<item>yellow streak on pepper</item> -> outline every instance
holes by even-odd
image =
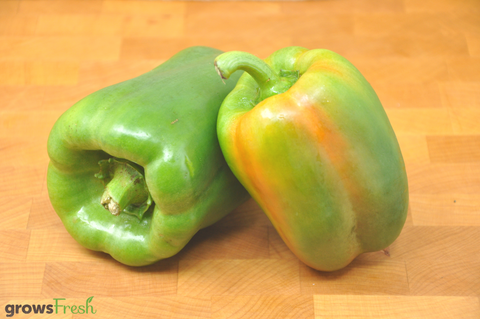
[[[266,100],[258,105],[253,109],[237,119],[234,127],[236,131],[231,131],[233,149],[237,160],[237,172],[241,173],[241,178],[244,183],[248,183],[247,188],[254,191],[252,195],[269,216],[283,240],[291,247],[290,239],[284,233],[291,233],[291,226],[285,221],[286,216],[275,188],[274,182],[264,174],[266,170],[264,166],[269,164],[264,159],[269,156],[263,156],[262,151],[258,152],[258,145],[264,144],[257,138],[262,138],[262,134],[258,132],[258,121],[262,119],[261,112],[267,109],[274,114],[286,114],[284,120],[294,125],[300,130],[308,133],[305,147],[312,147],[311,141],[314,141],[314,147],[324,150],[328,159],[337,171],[344,172],[348,171],[344,160],[347,144],[326,114],[319,109],[312,105],[300,105],[289,95],[283,94],[275,97],[275,104]],[[345,177],[345,172],[340,174]],[[272,141],[272,143],[278,143],[278,141]]]

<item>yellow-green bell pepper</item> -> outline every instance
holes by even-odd
[[[403,159],[396,137],[381,103],[371,86],[354,66],[338,54],[327,50],[309,50],[299,47],[288,47],[274,53],[264,61],[250,54],[242,52],[226,52],[215,59],[217,71],[225,80],[238,70],[246,71],[221,106],[218,118],[217,131],[221,147],[226,160],[233,172],[265,212],[286,244],[304,263],[318,270],[331,271],[346,267],[358,254],[385,249],[397,238],[405,222],[408,204],[408,183]]]

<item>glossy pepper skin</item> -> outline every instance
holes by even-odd
[[[398,237],[406,219],[408,203],[408,187],[403,158],[395,135],[385,112],[374,90],[354,66],[338,54],[324,49],[309,50],[299,47],[288,47],[275,52],[264,61],[244,52],[227,52],[216,58],[217,72],[225,79],[238,70],[246,71],[221,106],[217,123],[217,131],[222,151],[231,169],[267,215],[284,241],[300,260],[316,270],[331,271],[343,268],[361,253],[385,249]]]
[[[90,249],[109,253],[113,258],[127,265],[142,266],[176,254],[198,230],[216,222],[248,198],[248,194],[232,173],[225,162],[218,143],[215,126],[221,102],[234,86],[236,79],[226,87],[214,71],[213,60],[221,51],[205,47],[193,47],[180,52],[155,69],[136,78],[97,91],[77,103],[60,117],[51,131],[48,142],[49,163],[47,179],[48,190],[52,205],[71,235],[82,245]]]

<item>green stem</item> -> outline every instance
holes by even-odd
[[[114,215],[118,215],[122,212],[137,216],[140,220],[147,209],[149,208],[152,202],[145,180],[140,168],[134,167],[133,163],[129,163],[111,158],[109,160],[105,160],[98,162],[101,168],[99,173],[94,176],[104,181],[105,189],[100,202],[103,207]]]
[[[271,96],[282,93],[289,89],[298,78],[298,72],[286,71],[290,76],[283,77],[275,72],[268,64],[261,59],[249,53],[238,51],[231,51],[222,54],[217,57],[214,62],[217,73],[221,76],[222,79],[228,79],[236,70],[242,70],[248,73],[255,80],[259,87],[260,91],[259,101],[263,100]],[[291,77],[291,74],[295,74],[296,76]]]

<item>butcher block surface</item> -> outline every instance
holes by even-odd
[[[20,305],[13,318],[318,318],[480,318],[480,2],[475,0],[326,0],[311,2],[226,2],[51,0],[1,1],[0,9],[0,316],[6,316],[11,305]],[[257,204],[251,199],[216,224],[200,231],[178,255],[150,266],[137,268],[121,265],[108,255],[83,248],[68,234],[50,203],[46,186],[46,173],[49,160],[46,150],[48,134],[57,118],[78,100],[102,88],[147,72],[182,49],[194,45],[205,45],[225,50],[243,50],[264,58],[276,50],[290,45],[330,49],[349,59],[372,85],[380,98],[397,136],[404,158],[409,181],[410,203],[407,221],[401,234],[388,250],[363,254],[344,269],[329,273],[314,270],[301,263],[286,246]],[[34,305],[55,306],[56,302],[73,307],[53,308],[53,314],[24,314]],[[91,296],[89,314],[74,314],[73,305],[84,305]]]

